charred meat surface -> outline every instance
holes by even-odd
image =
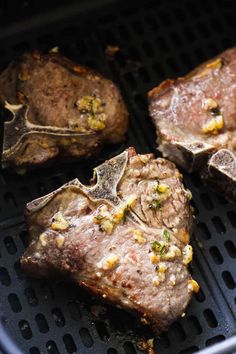
[[[199,285],[189,276],[188,265],[192,259],[192,248],[189,244],[189,236],[193,220],[192,210],[189,204],[191,193],[184,189],[180,174],[173,163],[161,158],[155,159],[152,154],[138,155],[132,147],[119,155],[105,162],[94,170],[96,178],[91,186],[85,186],[75,179],[52,193],[31,202],[26,207],[26,221],[31,239],[30,245],[21,259],[21,265],[28,274],[38,277],[65,276],[99,297],[118,306],[138,313],[144,323],[150,323],[156,332],[163,331],[184,312],[191,298],[193,291],[198,291]]]
[[[0,102],[13,113],[12,121],[5,121],[2,163],[3,167],[35,167],[60,157],[76,158],[92,156],[103,143],[116,143],[122,141],[127,128],[128,114],[125,105],[118,89],[113,82],[105,78],[100,74],[93,70],[79,65],[57,53],[42,54],[36,51],[30,54],[25,54],[17,62],[12,62],[0,76]]]
[[[236,135],[236,47],[227,50],[218,56],[204,63],[184,77],[173,80],[167,80],[149,92],[149,110],[157,131],[158,148],[164,155],[188,171],[200,171],[203,178],[209,181],[225,193],[225,185],[230,181],[231,189],[227,188],[227,197],[236,201],[236,194],[232,195],[232,187],[235,188],[236,170],[231,167],[233,158],[235,166]],[[222,153],[217,153],[223,149]],[[213,157],[216,152],[217,156]]]

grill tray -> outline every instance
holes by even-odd
[[[21,2],[0,1],[0,20],[4,26],[0,33],[0,64],[1,68],[20,53],[37,48],[44,51],[58,45],[62,53],[81,63],[95,68],[114,80],[121,88],[130,113],[130,124],[127,141],[121,146],[114,146],[104,149],[97,159],[34,171],[22,176],[0,171],[0,309],[7,330],[22,351],[31,354],[59,354],[85,353],[130,354],[141,353],[135,345],[136,339],[143,335],[147,338],[154,337],[147,328],[142,327],[133,316],[121,310],[102,304],[74,285],[26,278],[19,267],[19,258],[27,245],[27,233],[23,222],[22,211],[26,202],[52,191],[73,178],[78,177],[83,182],[88,182],[94,166],[113,156],[129,146],[134,146],[139,153],[156,152],[154,127],[148,117],[146,95],[147,91],[166,78],[184,75],[198,64],[235,44],[236,30],[233,14],[236,10],[236,3],[232,1],[207,0],[193,1],[143,1],[140,5],[130,2],[94,1],[71,2],[70,6],[62,8],[59,2],[40,2],[32,1]],[[155,347],[158,354],[189,354],[223,340],[236,333],[236,281],[235,258],[236,207],[203,186],[198,176],[184,174],[185,185],[191,189],[197,216],[192,240],[195,256],[191,268],[192,275],[201,285],[201,292],[194,296],[185,317],[175,322],[167,333],[155,339]],[[106,45],[118,45],[121,49],[112,59],[105,54]],[[0,340],[5,339],[1,331]],[[51,13],[49,7],[55,7]],[[25,15],[31,15],[29,20]]]

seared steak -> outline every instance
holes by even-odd
[[[168,157],[182,167],[189,171],[200,171],[203,178],[209,180],[225,193],[232,199],[236,200],[236,193],[232,193],[235,186],[236,173],[235,168],[231,168],[232,163],[236,164],[235,158],[236,138],[235,132],[236,128],[236,47],[224,52],[215,58],[204,63],[185,77],[174,80],[167,80],[149,92],[150,114],[156,127],[158,146],[164,157]]]
[[[189,233],[192,225],[193,217],[189,201],[191,193],[185,190],[181,181],[181,176],[173,163],[161,158],[155,159],[153,155],[137,155],[134,149],[130,149],[107,161],[95,169],[95,178],[92,186],[85,186],[76,179],[66,184],[57,190],[28,204],[26,208],[26,221],[32,241],[21,260],[21,265],[26,272],[36,277],[65,276],[71,279],[94,294],[116,305],[133,311],[139,314],[145,323],[150,323],[157,332],[165,331],[173,321],[184,312],[193,292],[198,290],[199,286],[191,277],[188,271],[188,264],[192,258],[192,249],[189,244]]]
[[[0,75],[0,102],[13,113],[13,120],[5,122],[2,163],[3,167],[11,166],[22,167],[30,167],[37,166],[59,157],[77,158],[92,156],[103,143],[116,143],[122,141],[127,128],[128,114],[118,88],[110,81],[95,71],[77,64],[57,53],[51,53],[43,55],[38,52],[30,53],[23,55],[18,61],[11,63],[7,69]]]

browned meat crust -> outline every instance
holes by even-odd
[[[112,82],[93,70],[79,65],[57,53],[50,53],[45,55],[35,52],[23,55],[18,61],[11,63],[7,69],[0,75],[0,101],[13,113],[14,117],[11,122],[5,122],[2,163],[3,167],[13,166],[20,167],[35,167],[60,157],[75,158],[92,156],[105,143],[116,143],[122,141],[127,128],[128,114],[118,88]]]
[[[200,172],[203,178],[211,182],[229,198],[236,201],[235,184],[236,175],[235,168],[231,168],[232,160],[235,166],[236,128],[236,48],[232,48],[199,66],[185,77],[166,81],[149,92],[149,106],[150,114],[156,127],[158,148],[163,154],[187,170]],[[216,158],[212,156],[217,152]]]
[[[28,204],[26,210],[26,220],[32,241],[21,259],[21,265],[26,272],[37,277],[66,276],[98,296],[116,305],[138,313],[145,323],[150,323],[157,332],[165,331],[173,321],[184,312],[193,292],[198,290],[198,284],[192,280],[188,270],[188,264],[192,258],[192,249],[189,244],[189,235],[193,219],[192,212],[189,204],[190,192],[185,190],[181,181],[181,176],[174,164],[161,158],[155,159],[153,155],[137,155],[134,149],[130,148],[114,158],[106,162],[95,169],[97,180],[92,186],[86,187],[76,179],[48,195]]]

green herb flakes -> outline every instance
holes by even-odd
[[[169,232],[165,229],[163,233],[164,240],[167,244],[170,240],[170,236]]]

